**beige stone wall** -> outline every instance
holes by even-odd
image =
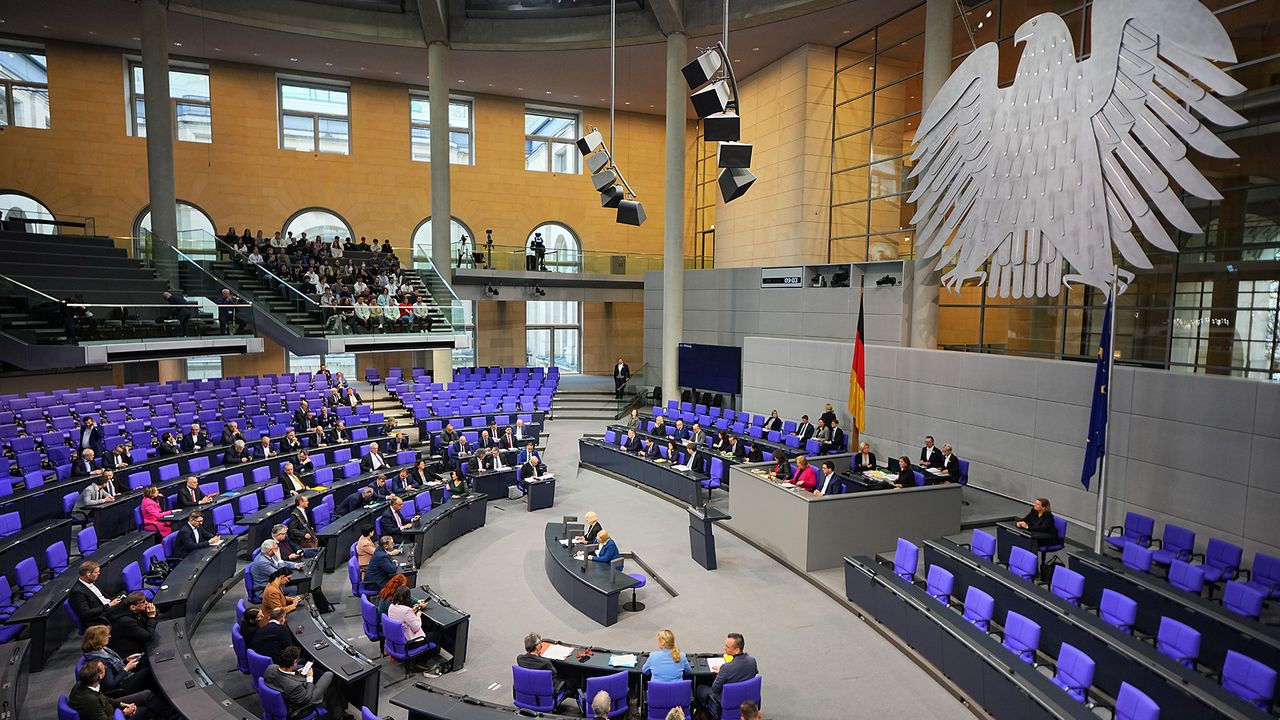
[[[716,267],[723,267],[823,262],[827,259],[831,170],[831,132],[834,73],[834,50],[826,46],[805,45],[747,78],[738,80],[742,97],[743,142],[754,143],[752,172],[759,178],[747,194],[728,205],[720,201],[716,209]]]

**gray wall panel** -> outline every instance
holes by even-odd
[[[903,454],[915,457],[924,434],[952,443],[961,457],[971,461],[971,484],[1027,501],[1042,495],[1077,526],[1072,537],[1086,539],[1093,526],[1096,492],[1083,489],[1080,478],[1094,371],[1092,364],[868,345],[867,430],[861,435],[883,459]],[[1124,512],[1131,510],[1156,517],[1158,534],[1167,521],[1196,530],[1199,549],[1212,536],[1243,544],[1248,552],[1277,550],[1280,541],[1280,443],[1280,388],[1262,382],[1118,367],[1112,380],[1108,525],[1122,524]],[[744,362],[751,363],[767,356],[769,372],[754,374],[744,387],[744,405],[753,410],[778,409],[785,417],[816,416],[825,401],[833,403],[846,429],[850,344],[751,336],[744,340]],[[778,381],[788,373],[806,380]]]

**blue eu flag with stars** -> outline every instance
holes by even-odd
[[[1093,396],[1081,480],[1084,487],[1089,489],[1091,479],[1097,471],[1098,464],[1105,454],[1105,444],[1108,409],[1109,376],[1111,369],[1112,345],[1111,330],[1114,298],[1110,297],[1107,302],[1098,353]]]

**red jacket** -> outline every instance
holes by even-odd
[[[817,488],[817,477],[813,465],[808,465],[802,470],[798,471],[795,477],[792,481],[795,485],[809,491],[812,491]]]

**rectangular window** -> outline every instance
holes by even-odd
[[[580,114],[570,111],[536,109],[525,109],[525,165],[527,170],[535,171],[579,174],[579,155],[575,144],[580,135]]]
[[[349,88],[345,86],[280,79],[278,84],[279,106],[280,149],[338,154],[350,154]]]
[[[212,143],[211,104],[209,72],[207,68],[182,66],[172,67],[169,72],[169,93],[172,101],[176,140],[204,143]],[[138,61],[129,61],[129,106],[133,108],[130,134],[139,137],[146,137],[146,128],[143,69]]]
[[[44,129],[50,128],[50,119],[48,79],[46,56],[41,52],[35,52],[27,48],[10,48],[0,47],[0,126],[11,126]]]
[[[450,164],[469,165],[473,163],[472,151],[473,141],[473,105],[471,100],[451,98],[448,104]],[[430,148],[431,128],[429,99],[427,95],[415,93],[410,95],[411,127],[411,156],[414,161],[430,162]]]

